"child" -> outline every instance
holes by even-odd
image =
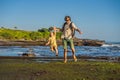
[[[52,51],[56,53],[56,56],[58,56],[58,52],[56,40],[56,27],[54,27],[53,30],[53,32],[50,32],[50,36],[47,43],[46,44],[46,45],[50,45],[51,52]]]

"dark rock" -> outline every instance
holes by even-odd
[[[24,40],[10,41],[0,41],[0,46],[31,46],[38,45],[45,46],[45,43],[48,41],[45,39],[41,40],[43,39],[41,39],[37,41],[30,41]],[[104,44],[106,42],[102,40],[98,40],[84,39],[74,38],[74,45],[77,46],[100,46]],[[59,45],[63,45],[62,40],[57,40],[58,47]]]
[[[23,53],[22,56],[25,57],[34,57],[37,56],[33,53]]]

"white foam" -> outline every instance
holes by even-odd
[[[120,44],[103,44],[102,47],[120,47]]]

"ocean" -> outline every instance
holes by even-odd
[[[80,55],[85,56],[89,56],[94,57],[105,56],[116,57],[120,57],[120,42],[108,42],[99,47],[97,46],[98,47],[94,46],[75,46],[76,54],[75,52],[76,56],[82,56]],[[30,48],[31,50],[32,48],[32,52],[35,53],[36,56],[39,57],[54,57],[55,55],[55,53],[50,50],[49,46],[23,46],[25,47],[17,46],[0,46],[0,56],[21,56],[21,54],[26,53],[28,53]],[[63,51],[64,53],[63,46],[59,46],[58,49],[60,58],[61,57],[63,57]],[[68,45],[68,56],[72,56],[72,53],[70,48],[69,47]]]

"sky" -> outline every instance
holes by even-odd
[[[74,22],[77,27],[84,33],[81,35],[80,36],[78,32],[76,32],[76,36],[79,38],[88,39],[96,39],[108,41],[120,42],[120,0],[0,0],[0,27],[10,28],[12,29],[15,27],[19,28],[17,29],[32,31],[36,31],[41,28],[48,28],[51,26],[55,26],[61,28],[64,22],[64,17],[68,15],[71,16],[72,22]]]

